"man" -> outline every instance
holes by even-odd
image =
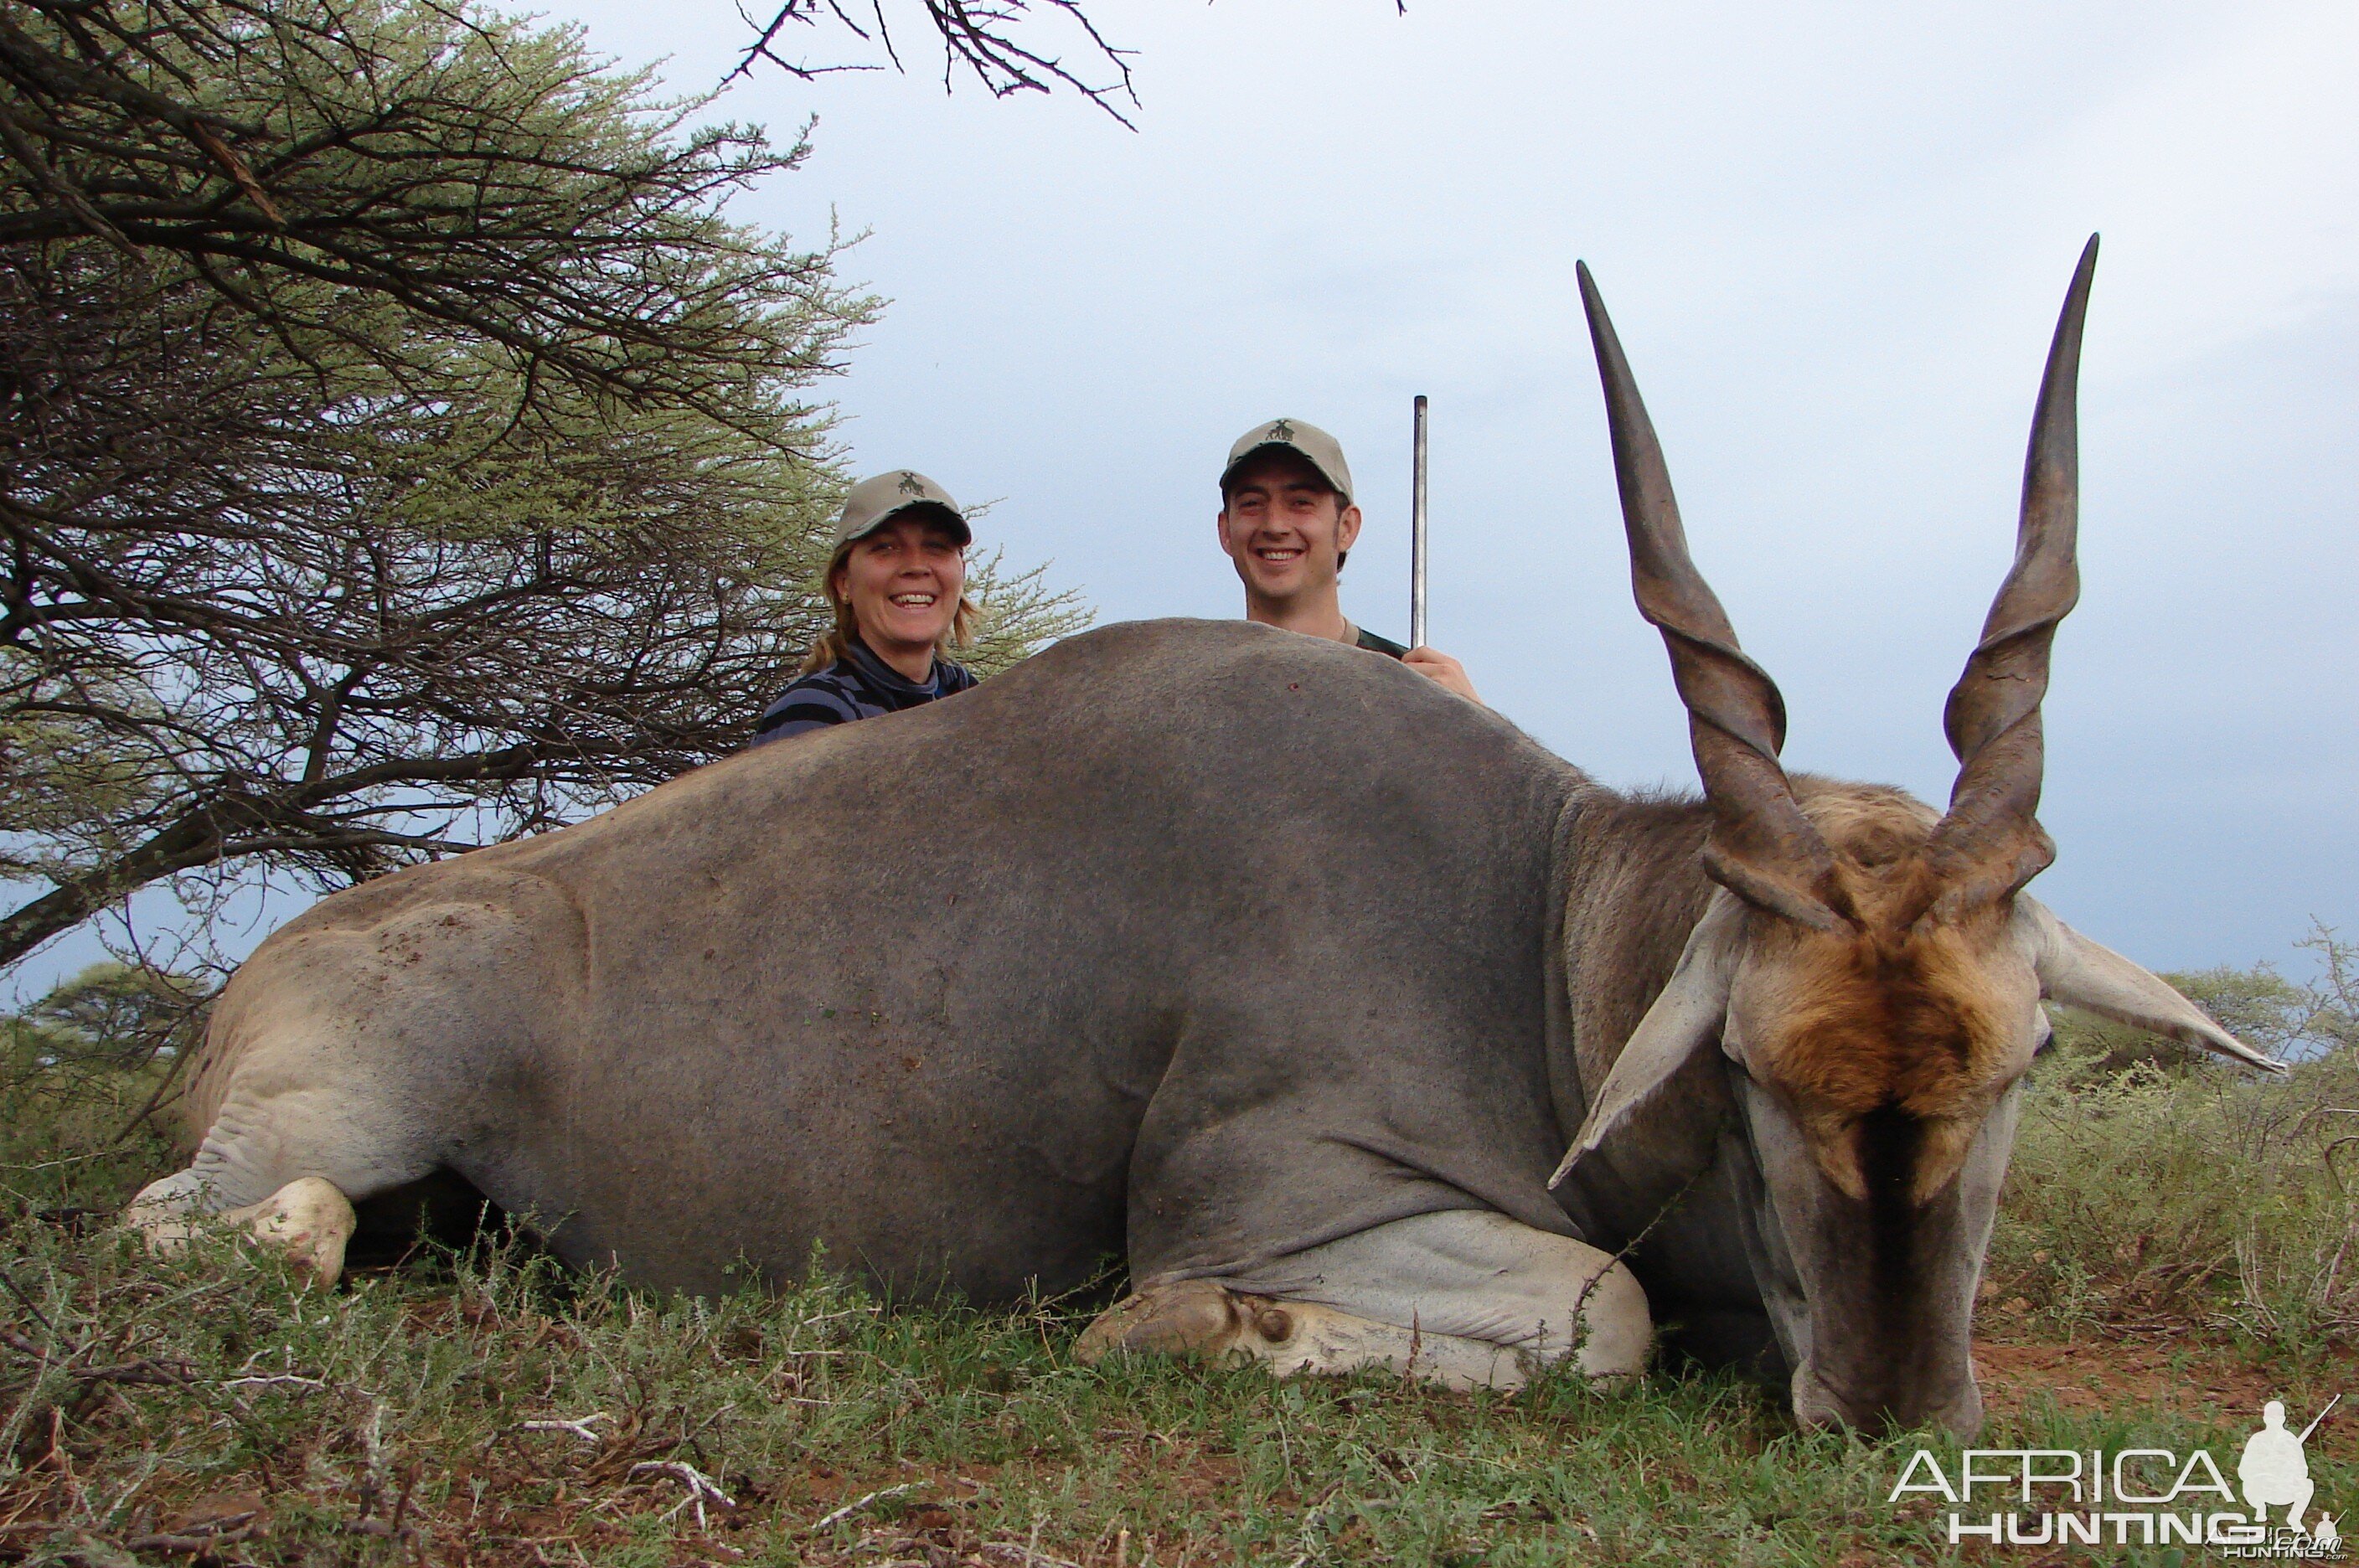
[[[1245,585],[1248,620],[1345,643],[1391,657],[1470,701],[1481,701],[1459,660],[1429,648],[1408,648],[1353,626],[1340,611],[1339,572],[1362,528],[1362,510],[1352,502],[1352,481],[1339,443],[1326,432],[1302,421],[1280,419],[1253,428],[1234,444],[1220,482],[1223,504],[1217,521],[1220,541]]]

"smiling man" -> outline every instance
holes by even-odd
[[[1397,659],[1437,683],[1473,702],[1481,700],[1459,660],[1429,648],[1409,648],[1356,626],[1340,611],[1339,574],[1362,527],[1362,511],[1351,500],[1352,480],[1339,443],[1330,434],[1302,421],[1280,419],[1253,428],[1234,444],[1220,482],[1223,503],[1217,520],[1220,543],[1234,563],[1245,592],[1248,620],[1337,641]]]

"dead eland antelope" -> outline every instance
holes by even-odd
[[[1669,803],[1606,790],[1497,718],[1383,658],[1254,625],[1174,621],[1114,626],[1063,643],[965,696],[728,758],[575,827],[391,876],[324,900],[267,940],[224,990],[189,1103],[202,1145],[190,1168],[145,1190],[132,1217],[162,1242],[212,1213],[277,1236],[332,1278],[360,1220],[399,1222],[429,1188],[458,1182],[539,1227],[560,1255],[656,1286],[708,1291],[803,1269],[813,1250],[897,1291],[995,1300],[1074,1285],[1125,1248],[1136,1290],[1091,1326],[1079,1350],[1244,1351],[1287,1371],[1383,1363],[1460,1383],[1514,1384],[1553,1357],[1608,1377],[1645,1364],[1654,1309],[1694,1353],[1787,1372],[1804,1421],[1979,1422],[1967,1321],[2045,994],[2271,1068],[2148,973],[2071,931],[2020,890],[2052,854],[2034,818],[2049,637],[2074,597],[2074,378],[2093,241],[2056,332],[2031,445],[2017,559],[1947,711],[1962,773],[1946,815],[1890,789],[1786,776],[1780,702],[1689,560],[1660,453],[1593,284],[1581,277],[1603,377],[1640,608],[1666,635],[1706,796]],[[913,797],[952,814],[955,832],[901,830]]]

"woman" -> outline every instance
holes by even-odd
[[[945,656],[949,648],[968,644],[977,609],[964,595],[964,550],[973,537],[963,515],[947,493],[920,474],[902,469],[864,480],[853,487],[836,524],[834,550],[823,580],[823,593],[834,615],[834,626],[816,642],[800,676],[760,715],[754,745],[920,704],[974,686],[974,675]]]

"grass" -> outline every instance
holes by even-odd
[[[1003,1312],[885,1304],[822,1271],[793,1291],[683,1301],[572,1276],[512,1241],[426,1254],[321,1293],[268,1256],[213,1238],[177,1259],[151,1260],[105,1222],[114,1204],[174,1159],[144,1127],[116,1137],[154,1088],[149,1067],[44,1100],[38,1074],[0,1083],[0,1558],[35,1563],[864,1564],[880,1565],[1473,1564],[2174,1562],[2169,1549],[2108,1548],[2097,1558],[1947,1544],[1928,1503],[1885,1500],[1917,1446],[1953,1462],[1955,1444],[1925,1435],[1799,1432],[1774,1399],[1740,1381],[1661,1370],[1620,1393],[1553,1378],[1513,1396],[1443,1393],[1377,1375],[1275,1383],[1258,1369],[1140,1359],[1083,1368],[1070,1355],[1088,1306],[1046,1301]],[[2067,1049],[2035,1083],[1993,1256],[1984,1320],[1997,1337],[2070,1345],[2071,1379],[1995,1399],[1987,1447],[2208,1449],[2229,1473],[2266,1393],[2315,1412],[2352,1368],[2354,1210],[2331,1147],[2359,1102],[2359,1065],[2337,1054],[2274,1086],[2138,1063],[2115,1071]],[[2310,1446],[2322,1503],[2359,1502],[2359,1451],[2333,1421]],[[2065,1398],[2085,1373],[2100,1384],[2095,1401]],[[2133,1379],[2122,1356],[2135,1344],[2150,1371]]]
[[[1082,1316],[1044,1303],[1018,1312],[887,1309],[840,1282],[702,1301],[649,1298],[604,1279],[568,1279],[516,1248],[362,1276],[339,1293],[317,1292],[273,1258],[220,1241],[159,1265],[113,1231],[81,1236],[35,1220],[14,1229],[3,1551],[34,1563],[210,1555],[223,1561],[655,1564],[685,1562],[798,1563],[1820,1563],[1914,1560],[1944,1554],[1928,1508],[1884,1502],[1918,1436],[1875,1441],[1799,1431],[1755,1389],[1723,1379],[1658,1377],[1626,1393],[1600,1394],[1565,1378],[1509,1397],[1443,1394],[1377,1376],[1276,1384],[1259,1370],[1140,1359],[1093,1370],[1069,1357]],[[2237,1448],[2249,1427],[2128,1410],[2091,1417],[2038,1407],[1993,1446]],[[2352,1497],[2359,1471],[2321,1466],[2322,1494]]]

